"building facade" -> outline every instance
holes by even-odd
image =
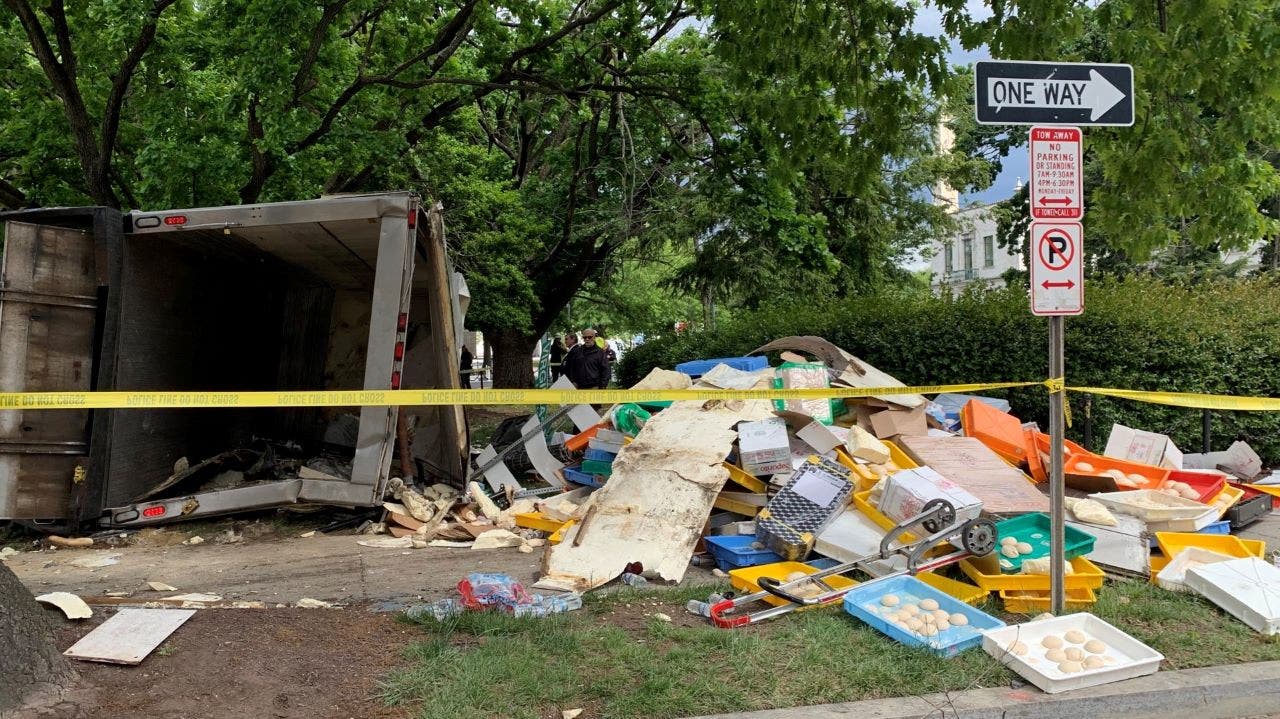
[[[931,284],[936,293],[946,288],[958,291],[973,283],[1003,286],[1002,275],[1010,269],[1024,270],[1020,248],[1001,248],[997,242],[997,223],[988,205],[975,205],[954,213],[959,227],[951,236],[933,242],[930,252]]]

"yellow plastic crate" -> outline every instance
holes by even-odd
[[[990,593],[976,586],[955,580],[930,572],[924,572],[916,575],[917,579],[967,604],[976,606],[984,601]]]
[[[713,503],[713,507],[748,517],[756,517],[764,506],[743,501],[726,495],[722,493],[717,496]]]
[[[1193,547],[1201,548],[1230,556],[1242,558],[1252,556],[1263,558],[1265,554],[1265,542],[1260,540],[1245,540],[1232,535],[1212,534],[1189,532],[1156,532],[1155,536],[1161,552],[1165,558],[1171,559],[1185,549]]]
[[[1243,489],[1226,484],[1221,490],[1207,501],[1206,504],[1211,505],[1225,495],[1229,500],[1221,505],[1222,509],[1218,517],[1220,519],[1225,516],[1228,510],[1243,498],[1245,493]]]
[[[777,563],[738,568],[729,571],[730,582],[733,587],[745,593],[753,593],[761,591],[759,580],[762,576],[785,582],[787,576],[795,572],[802,572],[807,575],[814,574],[821,570],[809,565],[798,562],[779,562]],[[845,576],[834,575],[822,579],[835,590],[856,586],[860,583]],[[785,600],[769,595],[763,601],[775,606],[780,606],[788,604]],[[822,605],[800,608],[800,610],[815,608]]]
[[[553,545],[558,544],[563,540],[563,535],[568,529],[576,524],[576,520],[570,520],[566,522],[557,530],[548,537],[548,543]]]
[[[915,469],[921,466],[911,458],[900,448],[893,442],[886,440],[882,440],[884,444],[888,446],[890,450],[891,461],[901,469]]]
[[[540,512],[532,512],[528,513],[518,513],[514,515],[515,524],[520,527],[535,529],[541,531],[555,533],[566,523],[564,522],[550,518]]]
[[[960,569],[979,587],[989,592],[1002,590],[1047,591],[1050,589],[1050,575],[1012,574],[1002,574],[997,567],[994,574],[984,573],[983,569],[976,565],[973,559],[964,559],[959,562]],[[1067,590],[1086,588],[1095,590],[1101,588],[1105,579],[1105,574],[1099,567],[1082,556],[1069,561],[1074,573],[1065,576],[1064,583]]]
[[[1049,590],[1012,590],[1006,589],[999,592],[1005,610],[1012,613],[1037,614],[1050,611],[1051,595]],[[1097,602],[1097,596],[1092,589],[1086,588],[1065,589],[1065,610],[1087,610]]]
[[[730,480],[754,493],[763,494],[767,492],[767,483],[748,473],[737,466],[727,462],[722,464],[728,471]]]
[[[857,479],[856,491],[865,491],[870,489],[882,478],[866,466],[858,463],[853,459],[841,448],[837,448],[836,452],[838,461],[852,471]],[[914,469],[920,467],[895,444],[886,440],[881,441],[889,448],[890,456],[890,461],[900,469]],[[890,470],[890,474],[898,470]]]
[[[885,530],[891,530],[898,524],[877,509],[870,501],[871,489],[854,493],[854,504],[856,508],[868,517],[876,524]],[[916,541],[917,537],[909,532],[904,532],[897,539],[905,544]]]

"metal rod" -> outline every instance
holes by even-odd
[[[1056,615],[1063,613],[1065,601],[1064,582],[1065,568],[1064,545],[1064,487],[1063,464],[1064,430],[1064,391],[1060,388],[1050,394],[1050,471],[1051,529],[1050,555],[1051,583],[1051,612]],[[1049,319],[1049,373],[1051,379],[1060,380],[1064,377],[1064,317],[1052,315]]]
[[[537,427],[528,431],[517,440],[498,452],[495,456],[478,467],[469,475],[468,479],[481,475],[489,469],[500,463],[506,456],[543,431],[546,426],[564,416],[572,409],[573,405],[562,406],[558,411],[539,423]]]
[[[1211,452],[1211,410],[1206,408],[1202,410],[1202,452],[1207,453]]]
[[[1092,396],[1086,395],[1083,400],[1084,408],[1084,426],[1083,431],[1084,435],[1083,442],[1084,448],[1088,451],[1092,451],[1093,437]]]

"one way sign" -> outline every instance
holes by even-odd
[[[975,99],[976,115],[978,123],[995,125],[1038,124],[1130,126],[1134,123],[1133,78],[1132,66],[1119,64],[1003,61],[978,61],[975,70]]]

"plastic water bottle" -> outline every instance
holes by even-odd
[[[419,620],[430,617],[440,621],[460,615],[465,611],[465,607],[455,598],[445,598],[431,603],[425,603],[412,605],[405,610],[406,615],[413,620]]]
[[[621,576],[621,580],[623,584],[633,587],[643,587],[647,585],[647,580],[641,575],[629,572],[624,572]]]
[[[583,604],[581,595],[573,593],[559,596],[540,596],[538,601],[532,604],[516,605],[513,609],[513,615],[517,617],[543,617],[575,610],[581,608]]]
[[[689,613],[710,618],[710,608],[725,600],[725,597],[717,593],[713,593],[708,597],[707,601],[691,600],[686,604],[686,608]]]

